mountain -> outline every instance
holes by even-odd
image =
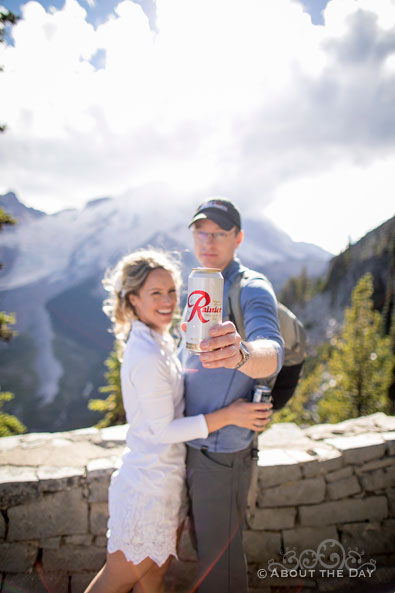
[[[12,215],[16,218],[19,224],[24,224],[28,222],[45,216],[45,213],[39,210],[26,206],[19,201],[16,196],[14,192],[8,192],[8,193],[0,197],[0,205],[4,210]]]
[[[18,334],[8,345],[0,344],[0,384],[3,390],[9,390],[16,396],[7,409],[18,416],[31,430],[65,430],[93,424],[99,417],[87,409],[88,399],[98,396],[98,389],[104,383],[105,361],[114,343],[109,330],[109,323],[102,311],[102,302],[106,295],[101,284],[105,270],[130,250],[150,245],[178,251],[181,255],[185,285],[190,269],[197,264],[191,249],[191,236],[186,224],[198,200],[181,202],[174,208],[159,190],[148,188],[115,199],[101,198],[90,201],[82,210],[70,209],[50,215],[25,207],[11,192],[0,198],[0,205],[18,219],[18,225],[0,233],[0,261],[4,264],[0,274],[0,309],[16,313]],[[266,273],[278,290],[291,272],[295,274],[304,267],[313,275],[322,274],[331,255],[315,245],[294,242],[268,220],[246,219],[242,222],[246,236],[239,253],[244,264]]]
[[[389,328],[392,309],[395,305],[395,216],[367,234],[330,261],[326,273],[322,278],[320,291],[309,301],[301,306],[294,302],[287,303],[302,320],[309,330],[310,344],[316,344],[329,338],[341,328],[344,320],[344,308],[350,306],[352,292],[361,277],[367,273],[372,273],[374,288],[373,300],[375,308],[385,312],[387,329]]]

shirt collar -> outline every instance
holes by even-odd
[[[225,280],[227,280],[230,278],[239,270],[240,266],[240,262],[236,256],[226,267],[222,272],[222,274]]]

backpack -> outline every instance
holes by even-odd
[[[285,344],[284,364],[277,376],[265,381],[270,386],[273,400],[273,409],[278,410],[285,406],[294,393],[299,380],[306,355],[306,333],[303,325],[297,317],[286,307],[278,302],[278,315],[280,327],[280,332]],[[228,317],[235,325],[243,341],[246,337],[240,301],[240,292],[249,279],[263,279],[268,282],[267,278],[262,274],[243,267],[242,271],[235,278],[228,293],[225,310]]]

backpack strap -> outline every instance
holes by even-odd
[[[303,363],[306,355],[306,333],[303,325],[299,320],[286,306],[281,303],[277,303],[280,332],[284,340],[285,347],[284,356],[284,366],[291,366]],[[242,289],[249,279],[262,279],[270,283],[265,275],[243,267],[239,274],[235,278],[228,292],[225,306],[225,310],[228,317],[235,325],[243,341],[246,339],[244,320],[241,308],[240,298]]]
[[[241,291],[249,279],[262,279],[269,283],[267,278],[262,274],[249,269],[245,267],[242,267],[240,272],[236,276],[228,292],[228,293],[225,305],[225,311],[230,321],[234,323],[238,332],[244,341],[246,338],[244,320],[241,308]]]

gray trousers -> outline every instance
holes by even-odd
[[[235,453],[211,453],[204,448],[197,449],[187,446],[187,479],[191,508],[192,535],[195,539],[199,564],[199,593],[248,593],[247,566],[242,544],[242,533],[244,525],[244,519],[251,473],[251,447]]]

